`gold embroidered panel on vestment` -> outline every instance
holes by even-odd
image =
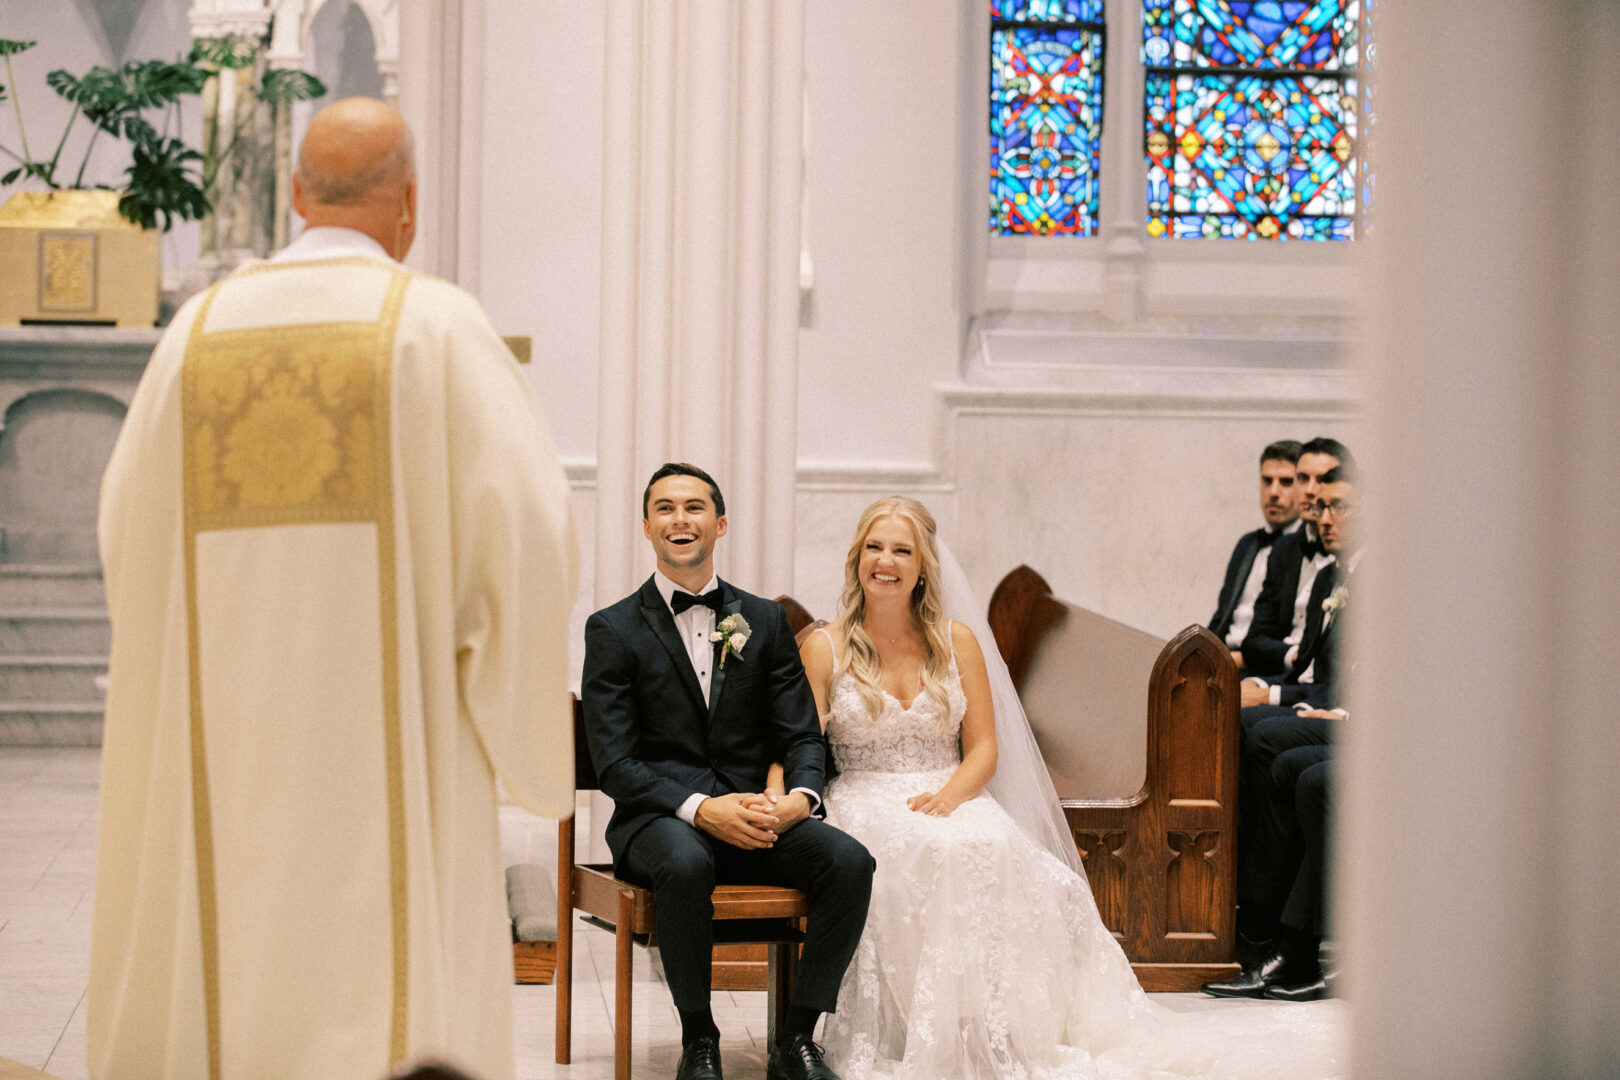
[[[375,520],[378,514],[378,445],[379,416],[388,408],[386,374],[379,371],[377,325],[329,324],[221,332],[203,335],[194,342],[185,366],[185,434],[191,453],[194,525],[198,530],[308,522]]]

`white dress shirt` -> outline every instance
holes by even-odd
[[[694,605],[679,613],[674,612],[672,598],[676,592],[702,595],[718,587],[718,579],[714,575],[696,594],[672,581],[659,570],[654,575],[654,583],[666,605],[671,609],[677,631],[685,645],[706,704],[710,699],[713,666],[715,662],[714,647],[711,637],[717,622],[716,613],[705,605]],[[698,808],[709,796],[695,791],[678,808],[677,815],[688,824],[696,827],[695,816]],[[792,790],[805,793],[813,811],[819,804],[819,798],[811,789],[799,787]]]
[[[1335,561],[1335,556],[1323,550],[1302,562],[1290,633],[1285,639],[1286,643],[1295,647],[1288,651],[1285,660],[1290,666],[1297,655],[1297,646],[1301,643],[1306,621],[1307,609],[1316,578],[1323,567]],[[1307,524],[1305,534],[1320,546],[1320,541],[1312,525]]]
[[[1275,549],[1277,540],[1297,530],[1302,523],[1297,519],[1279,531],[1273,531],[1276,538],[1273,543],[1257,551],[1237,605],[1233,612],[1231,626],[1226,637],[1226,644],[1234,650],[1239,649],[1251,626],[1256,602],[1262,589],[1271,554]]]

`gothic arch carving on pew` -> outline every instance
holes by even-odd
[[[1219,737],[1224,695],[1236,689],[1236,677],[1226,647],[1204,627],[1188,626],[1167,644],[1155,667],[1150,685],[1159,689],[1149,704],[1149,760],[1157,763],[1164,797],[1171,806],[1213,806],[1225,801],[1222,797],[1230,779],[1233,794],[1225,798],[1235,799],[1235,777],[1225,776],[1229,763],[1220,755],[1212,763],[1174,752],[1178,742],[1213,746]],[[1161,727],[1172,720],[1176,727],[1173,733]]]
[[[1218,865],[1215,860],[1222,844],[1219,831],[1171,830],[1168,835],[1169,845],[1175,854],[1166,869],[1165,888],[1165,931],[1168,938],[1214,940],[1216,932],[1211,914],[1218,910],[1217,895]]]

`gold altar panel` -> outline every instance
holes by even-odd
[[[0,277],[0,325],[18,325],[24,322],[78,322],[137,328],[154,326],[158,316],[160,285],[159,233],[141,229],[117,215],[118,193],[105,191],[18,192],[0,210],[0,264],[8,271]]]

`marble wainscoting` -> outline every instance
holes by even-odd
[[[982,602],[1005,573],[1023,562],[1042,573],[1061,597],[1164,637],[1210,616],[1235,539],[1259,525],[1257,470],[1261,448],[1276,439],[1334,436],[1355,447],[1357,383],[1348,365],[1351,342],[1342,320],[1252,321],[1237,325],[1162,321],[1126,332],[1027,317],[1015,323],[992,320],[978,327],[959,382],[934,386],[930,415],[919,405],[895,421],[932,423],[933,460],[887,464],[857,461],[801,463],[797,513],[796,594],[818,617],[831,617],[842,580],[842,565],[859,512],[881,494],[911,494],[930,506]]]

